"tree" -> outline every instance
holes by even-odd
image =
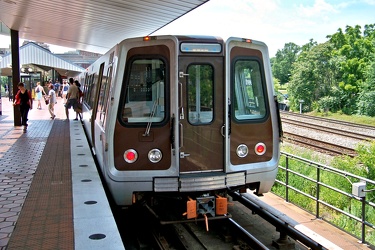
[[[299,104],[300,100],[304,100],[304,111],[309,111],[315,108],[333,111],[341,110],[347,114],[353,114],[357,112],[360,114],[373,115],[375,112],[375,45],[375,24],[365,25],[363,33],[361,31],[361,26],[357,25],[353,27],[347,25],[344,32],[340,27],[336,33],[327,36],[328,41],[322,44],[318,44],[312,39],[306,44],[300,47],[292,43],[285,44],[284,48],[278,51],[275,57],[271,61],[274,77],[280,80],[280,86],[290,81],[287,88],[288,91],[290,104],[292,109],[299,109]]]
[[[272,64],[272,68],[273,74],[275,78],[279,79],[281,85],[282,85],[288,82],[291,74],[292,65],[296,60],[301,49],[299,46],[293,43],[286,43],[283,49],[277,51],[275,58],[272,58],[271,62]]]
[[[311,111],[313,107],[313,103],[325,96],[330,96],[333,92],[333,87],[337,84],[337,80],[339,71],[337,70],[340,60],[332,57],[332,45],[328,42],[313,46],[310,40],[310,44],[305,46],[306,49],[300,55],[297,60],[293,65],[291,81],[288,86],[288,92],[291,98],[290,102],[292,109],[298,109],[300,100],[304,100],[304,111]]]
[[[374,37],[374,25],[366,25],[363,37],[361,31],[361,26],[357,25],[355,27],[347,26],[344,34],[340,28],[337,33],[327,37],[335,49],[331,55],[344,58],[341,62],[340,67],[341,81],[339,82],[339,86],[344,92],[344,98],[347,100],[343,109],[344,113],[353,114],[357,109],[358,98],[366,85],[366,72],[368,69],[371,62],[370,58],[374,51],[374,45],[373,41]]]

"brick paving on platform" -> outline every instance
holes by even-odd
[[[29,114],[29,124],[27,133],[23,133],[21,126],[14,126],[12,103],[6,98],[2,98],[2,114],[0,118],[0,242],[0,249],[74,249],[74,232],[73,227],[70,154],[70,137],[69,122],[65,121],[65,115],[62,101],[59,97],[56,107],[56,119],[52,120],[45,104],[42,104],[42,110],[36,109],[37,104],[35,100],[33,107]],[[70,112],[72,117],[75,112]]]

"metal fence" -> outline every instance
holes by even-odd
[[[366,228],[373,232],[375,226],[368,219],[366,212],[374,211],[375,203],[366,200],[366,193],[375,191],[375,189],[365,189],[369,186],[375,187],[375,181],[359,176],[328,166],[305,159],[282,151],[281,155],[281,161],[284,166],[279,165],[279,173],[277,177],[275,186],[281,185],[285,189],[285,193],[281,194],[279,189],[275,193],[283,198],[287,201],[297,205],[316,216],[316,218],[320,218],[342,229],[344,229],[331,221],[327,220],[321,216],[321,209],[323,208],[337,214],[343,215],[361,224],[361,230],[360,235],[349,232],[362,241],[362,243],[369,243],[374,246],[374,242],[366,242]],[[327,202],[327,189],[329,193],[334,193],[350,201],[350,207],[344,208]],[[307,208],[293,202],[293,197],[290,192],[301,195],[310,199],[315,203],[315,209]],[[337,178],[337,182],[346,182],[346,191],[334,186],[327,184],[327,174],[331,175],[331,185],[332,183],[332,177]],[[358,203],[359,211],[351,212],[356,209],[350,209],[354,200],[361,203],[361,207]],[[297,183],[301,184],[301,180],[304,183],[303,188],[297,187]],[[350,184],[352,188],[351,193],[347,190]],[[301,190],[307,187],[312,191]],[[309,173],[308,175],[300,173],[305,171]],[[326,195],[321,195],[323,189]],[[285,162],[282,158],[285,157]]]

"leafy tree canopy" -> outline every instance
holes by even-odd
[[[365,25],[363,32],[361,26],[357,25],[353,27],[347,25],[344,32],[340,27],[336,33],[327,36],[327,42],[319,44],[312,39],[306,44],[301,47],[293,43],[287,43],[282,50],[278,50],[275,57],[271,59],[273,74],[278,81],[282,85],[288,82],[288,93],[290,97],[290,104],[292,109],[299,109],[300,100],[304,100],[304,111],[310,111],[314,109],[336,111],[342,111],[348,114],[358,113],[368,115],[374,115],[370,112],[364,113],[364,107],[371,107],[375,106],[375,100],[372,100],[372,94],[363,94],[375,90],[375,24]]]

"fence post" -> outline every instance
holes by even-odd
[[[289,202],[288,190],[289,182],[288,183],[289,175],[289,170],[288,172],[289,168],[288,167],[289,157],[286,157],[286,181],[285,179],[286,185],[286,195],[285,200],[286,198],[286,202]]]
[[[362,231],[362,235],[361,240],[363,245],[365,242],[365,234],[366,234],[365,230],[366,224],[365,225],[366,217],[366,210],[365,212],[366,206],[366,196],[362,197],[361,196],[362,208],[362,216],[361,221]]]
[[[317,166],[317,174],[316,191],[316,218],[319,218],[320,210],[319,212],[319,207],[320,191],[320,168],[321,167]]]

